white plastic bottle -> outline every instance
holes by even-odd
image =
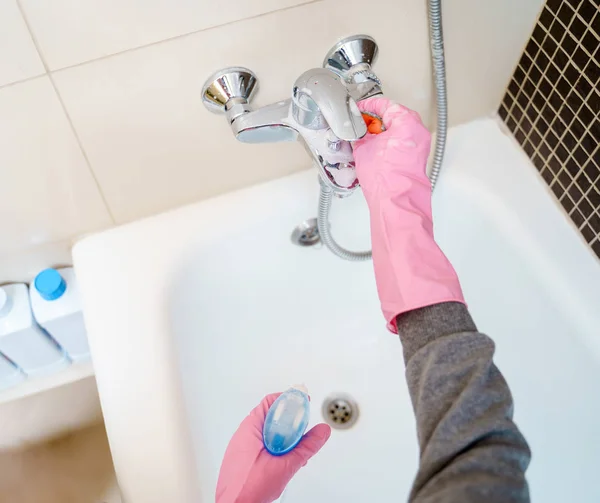
[[[35,319],[62,347],[74,362],[86,361],[90,356],[86,332],[80,300],[77,282],[72,268],[62,268],[60,269],[47,269],[40,272],[35,278],[30,287],[30,293],[32,309]]]
[[[54,372],[67,366],[69,361],[64,352],[35,322],[31,310],[27,285],[23,284],[11,284],[0,287],[0,351],[24,372],[30,376],[34,376]]]
[[[23,380],[25,376],[18,368],[7,359],[4,356],[0,355],[0,390],[2,390],[17,384]]]

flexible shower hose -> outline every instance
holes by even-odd
[[[429,177],[431,182],[432,190],[435,188],[442,165],[445,149],[447,133],[447,98],[443,36],[442,23],[441,0],[428,0],[429,24],[433,73],[436,97],[437,115],[436,138],[432,166]],[[328,249],[337,256],[345,260],[354,261],[362,261],[371,259],[371,251],[355,252],[347,250],[338,244],[333,237],[329,225],[329,217],[333,196],[333,190],[321,183],[317,218],[319,235],[321,240]]]

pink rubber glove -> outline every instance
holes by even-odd
[[[434,240],[431,204],[431,185],[426,173],[431,137],[417,113],[383,98],[373,98],[359,103],[361,111],[374,113],[382,118],[386,130],[379,134],[370,134],[355,143],[354,154],[358,178],[370,210],[373,261],[377,286],[383,313],[391,331],[396,332],[396,317],[401,313],[442,302],[451,301],[465,302],[455,270]]]
[[[264,447],[262,435],[264,421],[269,408],[281,393],[267,395],[260,403],[243,421],[233,436],[226,450],[219,476],[216,493],[216,503],[270,503],[279,498],[286,486],[299,469],[307,464],[309,459],[319,451],[330,437],[331,429],[327,424],[318,424],[310,430],[293,450],[283,456],[272,456]]]

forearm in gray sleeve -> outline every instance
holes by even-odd
[[[478,332],[465,306],[459,303],[448,302],[408,312],[397,317],[398,331],[402,342],[406,366],[406,377],[416,418],[420,451],[420,465],[409,500],[414,503],[529,502],[529,494],[525,474],[531,455],[528,445],[513,421],[513,401],[508,385],[493,362],[494,344],[490,338]]]

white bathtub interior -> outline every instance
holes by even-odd
[[[404,379],[401,345],[384,327],[378,303],[371,263],[344,263],[322,247],[304,248],[292,245],[289,234],[299,222],[315,216],[318,191],[316,173],[311,170],[124,226],[83,240],[74,248],[74,260],[83,293],[86,317],[102,406],[123,498],[129,502],[213,501],[218,470],[227,443],[242,418],[265,394],[304,381],[312,397],[311,423],[321,421],[321,403],[328,394],[347,392],[360,404],[360,419],[351,430],[334,432],[329,442],[293,480],[282,499],[284,503],[344,501],[405,501],[419,461],[412,408]],[[470,309],[479,328],[497,341],[497,364],[509,382],[515,401],[515,418],[534,451],[528,477],[535,502],[599,501],[600,489],[594,478],[600,462],[599,402],[595,383],[600,382],[600,304],[596,292],[600,279],[600,267],[525,156],[494,119],[484,119],[451,129],[444,168],[434,199],[436,237],[458,271]],[[356,250],[368,247],[368,212],[360,194],[334,204],[331,227],[341,243]]]

